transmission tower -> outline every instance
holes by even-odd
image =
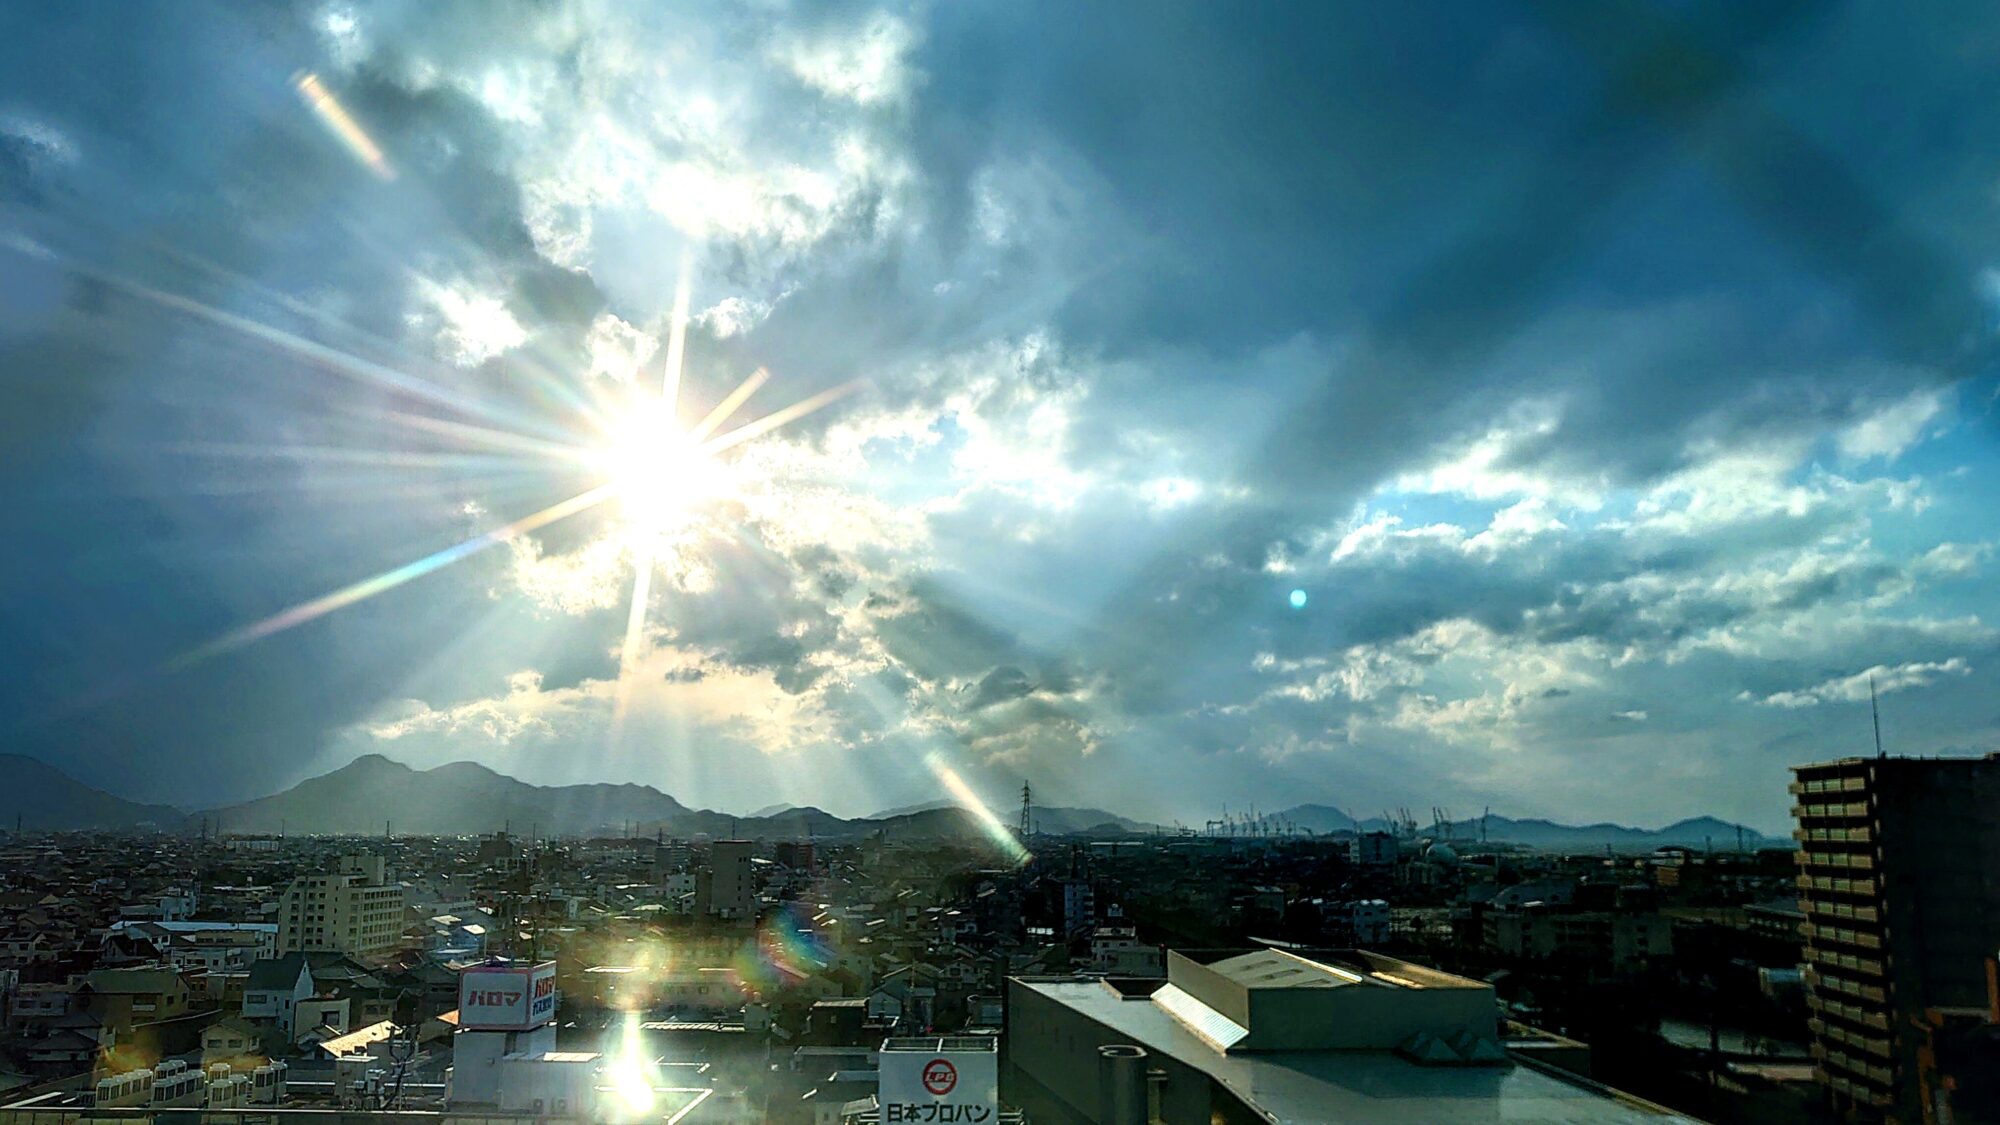
[[[1024,780],[1021,792],[1021,809],[1017,832],[1020,839],[1024,841],[1032,834],[1032,795],[1031,788],[1028,782]]]

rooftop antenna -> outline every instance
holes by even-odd
[[[1886,757],[1882,743],[1879,718],[1879,710],[1874,676],[1871,671],[1869,678],[1871,709],[1875,747],[1878,759]]]

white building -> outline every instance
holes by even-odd
[[[315,987],[307,960],[302,953],[294,952],[281,957],[255,962],[250,969],[243,1000],[242,1014],[246,1019],[271,1022],[285,1042],[292,1041],[298,1005],[313,997]]]
[[[384,956],[400,947],[405,921],[405,887],[387,881],[384,860],[379,856],[343,856],[335,873],[305,876],[294,881],[279,900],[278,952],[282,954],[300,951],[337,951],[361,958]]]

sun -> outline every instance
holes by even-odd
[[[621,516],[629,532],[648,535],[680,531],[732,489],[725,465],[675,419],[664,402],[636,403],[622,411],[609,427],[593,459],[595,469],[615,499]]]

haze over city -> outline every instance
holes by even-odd
[[[1797,4],[1592,19],[1592,6],[1350,9],[1149,5],[1146,15],[1065,5],[348,4],[9,6],[0,19],[0,462],[9,549],[0,552],[0,744],[124,798],[201,810],[261,797],[373,753],[419,768],[469,760],[532,783],[642,782],[700,809],[812,805],[846,817],[971,794],[1005,803],[1030,779],[1041,801],[1163,823],[1319,802],[1368,817],[1399,806],[1654,826],[1705,814],[1783,834],[1790,765],[1873,751],[1871,684],[1892,753],[1961,756],[1990,750],[1996,728],[1994,336],[2000,293],[1999,26],[1986,10],[1916,22],[1895,6]]]

